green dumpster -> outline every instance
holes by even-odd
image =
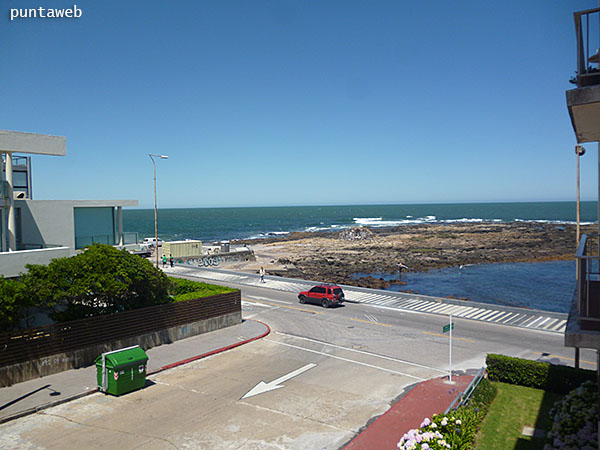
[[[95,361],[97,372],[97,377],[98,389],[102,392],[117,396],[144,387],[146,379],[146,369],[148,358],[143,349],[138,345],[131,347],[125,348],[104,353],[97,357]]]

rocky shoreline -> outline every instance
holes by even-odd
[[[390,283],[382,278],[358,274],[397,274],[401,263],[408,271],[426,271],[432,269],[471,264],[506,262],[534,262],[572,259],[575,252],[576,226],[571,224],[563,225],[543,223],[518,222],[514,223],[475,223],[425,224],[385,228],[359,228],[337,232],[292,233],[282,237],[254,240],[250,244],[258,260],[253,264],[235,269],[253,272],[262,265],[268,273],[291,277],[381,289],[389,287]],[[584,226],[581,233],[596,233],[595,226]]]

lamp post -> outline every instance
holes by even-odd
[[[579,246],[580,234],[580,157],[585,154],[585,148],[580,145],[576,145],[575,150],[577,157],[577,212],[576,210],[577,215],[576,238],[576,245]]]
[[[154,154],[149,154],[149,158],[150,157],[153,163],[154,173],[154,197],[155,203],[154,207],[155,229],[155,243],[156,263],[156,267],[159,268],[158,244],[157,218],[157,199],[156,176],[156,167],[154,157],[164,159],[168,159],[168,156],[164,155]]]

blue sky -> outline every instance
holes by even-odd
[[[163,153],[170,159],[157,162],[159,207],[177,207],[575,200],[575,140],[564,98],[575,69],[574,11],[597,7],[597,0],[551,1],[261,1],[75,1],[83,16],[77,19],[9,19],[10,8],[71,8],[74,1],[4,0],[0,36],[1,84],[0,129],[67,136],[67,157],[33,157],[34,199],[138,199],[141,207],[153,207],[153,171],[148,153]],[[597,150],[590,145],[582,161],[582,199],[597,199]]]

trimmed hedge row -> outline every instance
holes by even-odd
[[[170,292],[174,302],[186,301],[192,299],[206,297],[226,293],[233,292],[237,289],[234,289],[222,286],[209,284],[180,278],[169,277],[171,284]]]
[[[535,361],[496,354],[488,354],[486,360],[488,376],[490,380],[495,381],[547,390],[553,392],[561,394],[565,394],[588,380],[594,381],[596,374],[594,371],[574,368],[560,365],[555,365],[545,362]]]

